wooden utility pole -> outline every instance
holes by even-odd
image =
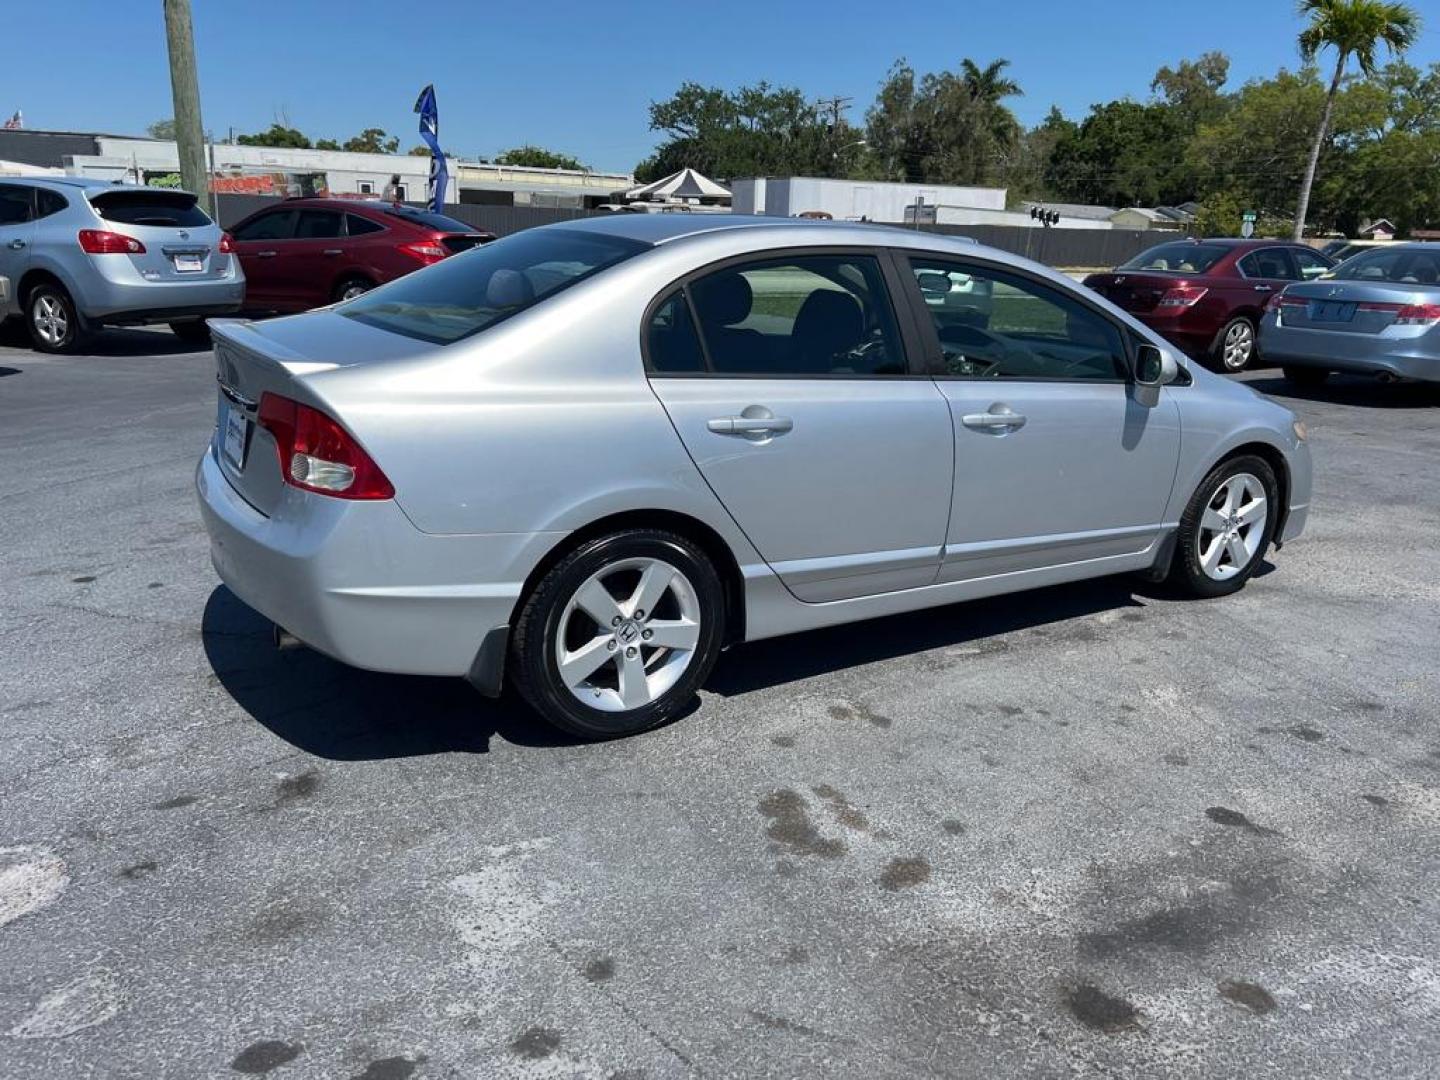
[[[163,0],[174,112],[174,127],[183,187],[197,195],[202,206],[207,207],[214,217],[214,208],[207,169],[194,48],[190,1],[186,0]]]

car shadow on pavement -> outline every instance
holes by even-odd
[[[1383,383],[1373,377],[1333,375],[1323,383],[1314,387],[1302,387],[1282,377],[1270,377],[1244,380],[1253,389],[1273,398],[1375,408],[1425,408],[1440,404],[1440,386],[1424,383]]]
[[[1117,608],[1142,609],[1147,595],[1160,595],[1160,589],[1133,578],[1113,577],[970,601],[738,646],[724,653],[706,687],[726,697],[902,656],[971,645],[986,651],[986,640],[1019,630],[1043,630],[1052,640],[1072,636],[1077,640],[1091,640],[1095,629],[1081,622],[1067,628],[1050,626]]]
[[[14,375],[22,373],[21,369],[0,366],[0,378],[11,375]]]
[[[104,328],[93,333],[84,344],[78,355],[111,358],[156,356],[160,357],[209,351],[209,346],[200,346],[182,341],[168,329]],[[17,318],[0,326],[0,346],[34,351],[31,341],[22,322]]]
[[[526,747],[572,746],[576,742],[545,723],[520,702],[508,695],[497,701],[483,698],[461,679],[384,674],[352,668],[306,647],[275,648],[271,623],[236,597],[227,587],[219,586],[209,595],[202,621],[202,642],[217,682],[259,723],[300,750],[324,759],[348,761],[388,759],[453,752],[486,753],[492,736]]]

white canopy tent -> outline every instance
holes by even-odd
[[[684,168],[660,180],[630,189],[625,195],[626,200],[667,201],[677,201],[711,199],[731,199],[731,191],[690,168]]]

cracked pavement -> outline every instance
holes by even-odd
[[[1309,532],[1236,598],[1185,604],[1116,578],[760,643],[726,654],[692,715],[652,735],[601,745],[572,745],[511,701],[485,702],[458,682],[364,674],[302,649],[273,650],[266,623],[217,584],[194,502],[191,474],[214,420],[211,362],[160,331],[107,332],[91,355],[53,359],[27,351],[12,327],[0,344],[0,1075],[21,1077],[451,1077],[1430,1076],[1440,1045],[1440,738],[1439,393],[1343,378],[1300,399],[1269,370],[1245,378],[1296,407],[1312,431],[1317,491]]]

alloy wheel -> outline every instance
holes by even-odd
[[[689,667],[701,639],[700,605],[694,586],[680,569],[660,559],[642,557],[616,561],[590,576],[570,597],[556,626],[555,657],[560,681],[585,706],[607,712],[625,712],[645,707],[671,689]]]
[[[356,282],[352,282],[344,287],[341,291],[339,298],[342,302],[351,300],[369,291],[370,287],[362,283]]]
[[[1253,354],[1255,341],[1255,332],[1249,322],[1241,320],[1234,323],[1225,334],[1222,357],[1225,369],[1229,371],[1239,371],[1247,366]]]
[[[37,333],[46,344],[52,347],[58,347],[65,339],[69,331],[69,319],[63,302],[55,295],[47,293],[38,297],[32,306],[32,321]]]
[[[1258,477],[1242,471],[1227,477],[1219,486],[1208,501],[1200,519],[1198,551],[1201,568],[1208,578],[1224,581],[1244,571],[1256,556],[1265,533],[1268,514],[1266,489]]]

